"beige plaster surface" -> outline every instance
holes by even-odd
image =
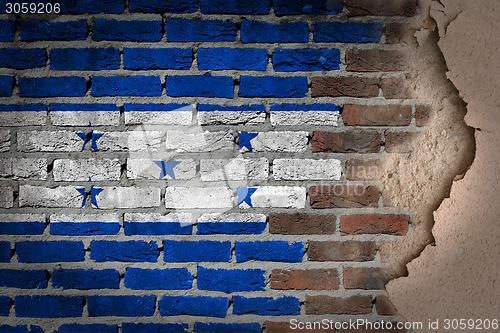
[[[474,161],[464,178],[453,183],[449,198],[445,199],[434,213],[435,222],[432,231],[435,242],[424,249],[419,256],[407,265],[408,276],[392,280],[387,286],[389,297],[403,318],[409,321],[422,321],[426,324],[429,319],[439,319],[441,325],[439,330],[425,329],[426,332],[451,332],[443,327],[443,319],[500,319],[500,188],[499,162],[500,158],[500,3],[496,0],[442,0],[431,2],[429,14],[436,21],[440,35],[438,45],[442,52],[448,69],[447,76],[458,90],[460,96],[467,104],[466,124],[475,128],[476,149]],[[462,331],[450,330],[457,332],[469,332],[474,331],[467,329]]]

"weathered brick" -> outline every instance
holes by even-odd
[[[58,159],[53,162],[53,176],[55,181],[86,181],[90,180],[94,181],[115,180],[119,180],[121,175],[121,165],[119,159],[104,159]]]
[[[412,109],[410,105],[345,105],[342,115],[345,125],[350,126],[407,126],[410,124],[412,116]]]
[[[357,295],[346,298],[326,296],[327,295],[320,295],[316,296],[306,296],[305,305],[305,314],[342,314],[355,315],[370,314],[372,311],[372,296],[367,296]]]
[[[94,241],[91,242],[90,249],[90,259],[99,262],[107,262],[111,261],[126,262],[157,262],[159,253],[157,242],[151,241],[152,242],[140,241]]]
[[[263,22],[243,20],[241,26],[241,41],[244,43],[307,43],[309,39],[308,26],[307,22],[299,22],[275,24]]]
[[[0,208],[12,208],[13,206],[14,198],[13,193],[14,189],[11,187],[2,186],[1,188],[0,186]]]
[[[267,132],[249,133],[241,131],[239,134],[239,147],[241,152],[251,151],[256,152],[276,152],[280,153],[287,152],[301,152],[306,150],[308,141],[308,132],[300,131],[294,132],[290,131],[274,132]]]
[[[86,86],[86,81],[85,77],[70,76],[66,77],[23,77],[19,78],[19,97],[80,97],[85,95],[87,89]]]
[[[266,49],[244,49],[222,48],[200,48],[197,52],[198,69],[203,70],[240,70],[261,71],[265,71],[267,66],[268,52]]]
[[[309,241],[308,255],[309,261],[369,261],[374,260],[377,249],[375,242],[364,241]]]
[[[85,258],[84,244],[80,241],[21,241],[16,243],[16,253],[18,256],[18,262],[23,263],[47,263],[70,262],[82,262]]]
[[[380,134],[376,132],[347,132],[343,133],[327,132],[313,132],[312,143],[313,152],[351,153],[375,153],[379,152],[381,144]]]
[[[431,114],[432,110],[430,106],[421,105],[417,105],[415,109],[416,109],[415,117],[416,121],[416,126],[420,127],[425,126],[429,124],[431,118]]]
[[[166,83],[166,95],[174,97],[200,97],[223,98],[234,98],[234,82],[233,78],[226,76],[213,76],[208,72],[203,75],[175,76],[167,76]]]
[[[264,105],[225,106],[204,104],[198,104],[198,110],[197,117],[199,125],[237,125],[241,124],[246,125],[253,125],[265,123],[266,114]]]
[[[312,186],[310,189],[310,203],[311,207],[316,209],[329,208],[358,208],[377,207],[379,198],[379,189],[375,186],[351,185],[334,185],[332,186]]]
[[[261,328],[260,324],[256,322],[252,323],[233,323],[229,324],[221,323],[208,323],[196,322],[194,328],[194,332],[197,333],[225,332],[238,332],[257,333],[261,333]]]
[[[41,214],[19,214],[0,214],[0,234],[19,235],[40,235],[44,233],[45,227],[45,215]]]
[[[394,23],[387,23],[384,28],[385,42],[389,44],[414,44],[418,41],[414,35],[417,29],[408,24]]]
[[[331,1],[323,0],[308,1],[306,0],[277,0],[273,2],[274,6],[274,10],[275,14],[279,16],[284,15],[302,15],[304,14],[309,15],[328,14],[333,15],[342,12],[342,0],[329,0]]]
[[[409,83],[408,79],[398,78],[384,78],[381,82],[381,87],[383,95],[386,99],[409,99],[414,98],[414,93]]]
[[[314,215],[299,213],[277,213],[269,215],[269,232],[273,234],[334,234],[336,225],[336,215]]]
[[[14,81],[12,76],[1,75],[0,78],[0,97],[10,97],[12,94],[13,89]]]
[[[96,41],[119,41],[142,42],[157,42],[161,40],[162,36],[162,22],[159,20],[147,21],[143,20],[125,21],[98,19],[93,22],[92,39]]]
[[[379,94],[379,87],[378,85],[380,80],[377,78],[347,77],[314,77],[312,80],[312,97],[321,97],[325,96],[336,97],[346,96],[351,97],[377,97]]]
[[[381,268],[354,267],[345,267],[344,270],[344,287],[347,289],[383,289],[387,280],[382,273]]]
[[[395,71],[402,71],[408,66],[404,55],[400,51],[394,50],[364,49],[363,50],[357,49],[351,49],[346,51],[346,63],[348,71],[361,72]]]
[[[183,152],[201,152],[224,151],[229,151],[234,149],[234,146],[232,132],[226,132],[222,131],[218,132],[207,132],[209,131],[195,133],[191,133],[174,130],[168,130],[166,137],[166,147],[168,151]]]
[[[43,180],[47,179],[47,160],[45,159],[21,158],[23,159],[7,158],[0,158],[0,180],[6,180],[10,179],[15,180],[29,179],[34,180]]]
[[[229,305],[229,299],[226,297],[219,297],[199,296],[195,297],[191,296],[163,296],[159,302],[160,315],[165,316],[178,316],[185,315],[209,317],[225,318],[226,316]]]
[[[193,106],[189,104],[124,104],[125,120],[125,124],[150,125],[190,125],[192,121]]]
[[[3,42],[11,42],[14,40],[15,32],[15,22],[11,20],[0,20],[0,41]]]
[[[226,14],[249,15],[264,15],[269,13],[270,9],[270,0],[243,1],[239,2],[229,2],[222,0],[202,0],[200,3],[201,12],[207,14]]]
[[[201,215],[198,219],[197,229],[197,234],[203,235],[208,234],[261,234],[264,230],[266,226],[266,216],[263,214],[249,214],[229,213],[225,214],[211,213],[207,213]]]
[[[119,49],[111,48],[66,48],[62,49],[52,49],[50,52],[50,70],[82,70],[86,71],[99,70],[111,70],[120,68],[120,53]]]
[[[416,11],[416,0],[404,0],[389,2],[382,0],[345,0],[345,6],[348,10],[350,16],[359,16],[363,15],[378,16],[413,16]]]
[[[92,76],[92,86],[91,95],[95,97],[106,96],[146,96],[150,97],[155,96],[161,96],[162,92],[161,82],[159,76],[116,76],[112,77]]]
[[[278,49],[273,52],[272,61],[274,70],[278,72],[310,71],[330,71],[339,69],[340,61],[340,50],[336,49]]]
[[[137,207],[145,208],[158,207],[160,204],[160,189],[155,187],[104,187],[100,193],[96,197],[96,206],[101,209],[126,208],[139,208]]]
[[[127,213],[124,217],[124,229],[125,235],[168,235],[177,234],[188,235],[192,234],[193,216],[188,213],[171,213],[164,215],[153,213]]]
[[[381,23],[335,22],[315,22],[314,29],[314,42],[327,42],[350,43],[375,43],[379,42],[382,34],[383,27]]]
[[[0,50],[0,68],[11,68],[20,70],[23,69],[30,69],[44,67],[47,62],[47,54],[46,50],[38,48],[30,48],[26,49],[18,48],[4,48]]]
[[[120,228],[119,219],[118,214],[54,214],[50,216],[50,233],[54,235],[69,235],[74,236],[97,235],[110,235],[117,234]]]
[[[236,24],[230,21],[212,20],[205,20],[199,21],[183,19],[166,19],[166,33],[167,41],[172,42],[234,42],[236,37]]]
[[[12,257],[11,243],[7,241],[0,241],[0,262],[2,263],[6,263],[10,262],[10,258]]]
[[[186,268],[160,269],[148,269],[132,268],[128,267],[125,273],[124,280],[126,288],[138,290],[164,290],[187,289],[191,289],[193,277]]]
[[[61,186],[54,188],[49,188],[40,186],[24,185],[20,185],[19,190],[19,207],[39,207],[62,208],[81,208],[83,198],[80,192],[78,192],[74,186]]]
[[[291,244],[286,241],[266,241],[244,242],[235,241],[235,253],[237,262],[244,262],[253,260],[260,261],[285,262],[292,262],[290,263],[302,262],[303,253],[304,251],[302,242],[291,243]]]
[[[195,178],[196,174],[196,167],[194,159],[184,159],[165,161],[161,160],[141,159],[127,159],[127,179],[164,179],[169,180],[173,179],[178,180],[189,180]],[[163,164],[165,167],[165,172],[162,170]]]
[[[167,208],[176,208],[180,209],[187,208],[229,208],[233,207],[233,194],[230,188],[224,187],[167,187],[165,194],[165,203]]]
[[[248,298],[240,296],[233,296],[233,314],[241,315],[248,314],[263,316],[273,316],[296,315],[300,315],[300,302],[298,298],[285,296],[279,298],[265,297]]]
[[[11,138],[10,131],[8,130],[0,130],[0,152],[5,152],[10,150],[10,146],[11,142],[10,140]]]
[[[370,180],[375,180],[380,176],[381,170],[380,160],[369,160],[354,159],[347,161],[346,170],[346,179],[349,180],[365,181]]]
[[[46,105],[42,104],[9,104],[5,105],[0,105],[0,126],[22,126],[43,125],[46,123],[47,113],[47,109]]]
[[[43,318],[54,318],[77,317],[82,317],[84,302],[84,297],[78,296],[69,297],[65,296],[43,295],[39,296],[15,296],[15,305],[16,317]]]
[[[272,98],[294,98],[305,97],[308,91],[308,82],[307,77],[303,76],[288,77],[266,76],[260,77],[240,76],[239,97],[246,97],[251,98],[255,97]]]
[[[275,269],[272,271],[270,285],[272,289],[289,290],[287,289],[304,290],[308,289],[317,290],[334,290],[339,289],[339,282],[338,271],[335,269],[320,269],[298,270],[293,270]]]
[[[27,270],[5,269],[0,269],[0,286],[4,287],[26,289],[45,289],[48,285],[48,281],[50,277],[49,273],[45,270]]]
[[[273,176],[275,180],[339,180],[342,172],[341,161],[334,159],[323,160],[309,159],[274,159],[273,164]]]
[[[152,295],[147,296],[87,296],[87,305],[89,317],[113,316],[128,317],[149,317],[154,315],[156,304],[156,296]]]
[[[68,131],[22,131],[17,133],[17,147],[19,151],[26,152],[75,152],[80,151],[84,142],[74,132]]]
[[[419,133],[413,132],[385,132],[385,150],[389,153],[407,153],[412,151],[415,147],[416,138],[418,137]]]
[[[304,187],[292,186],[258,186],[260,187],[248,188],[238,188],[238,206],[245,209],[250,208],[291,208],[301,209],[305,208],[306,190]]]
[[[407,233],[410,219],[408,215],[386,214],[360,214],[358,215],[345,215],[341,216],[340,225],[340,230],[342,235],[355,234],[388,234],[402,236]]]
[[[103,136],[97,141],[97,145],[100,151],[124,151],[139,152],[144,151],[153,152],[158,150],[161,142],[162,135],[162,131],[129,131],[127,132],[109,132],[103,133]]]
[[[256,158],[252,159],[248,158],[236,158],[232,159],[204,159],[200,160],[200,172],[202,181],[238,180],[264,180],[268,178],[269,168],[269,164],[267,158]]]
[[[113,104],[59,104],[55,103],[50,105],[50,119],[52,124],[58,126],[89,126],[118,125],[120,118],[120,108]]]
[[[164,243],[164,262],[229,262],[231,258],[231,242],[227,241],[222,242],[214,241],[178,241],[166,240]]]
[[[52,272],[52,284],[54,288],[87,290],[92,289],[119,289],[119,284],[120,276],[118,271],[113,269],[96,270],[92,269],[87,270],[83,269],[57,269]]]
[[[202,267],[198,267],[197,278],[197,286],[199,290],[204,290],[221,291],[227,293],[246,291],[261,291],[265,290],[265,276],[264,278],[265,271],[260,269],[249,269],[245,270],[237,269],[209,269]]]
[[[275,104],[270,106],[270,118],[272,126],[301,126],[305,125],[324,126],[338,126],[339,110],[340,110],[338,106],[333,104],[313,104],[309,105],[303,104],[285,104]]]
[[[190,13],[198,11],[198,2],[195,0],[179,0],[173,1],[151,0],[146,3],[140,0],[130,0],[129,5],[129,9],[131,13],[155,13],[159,14],[172,13]]]
[[[398,315],[397,309],[395,307],[392,303],[387,295],[379,295],[381,296],[377,296],[375,303],[376,310],[379,315],[395,316]]]
[[[32,20],[27,21],[23,20],[20,23],[20,37],[21,41],[37,41],[41,40],[46,41],[60,41],[81,40],[85,40],[87,37],[87,22],[84,20],[61,22],[40,21]]]
[[[151,70],[166,69],[187,70],[191,68],[193,57],[192,52],[190,48],[157,48],[153,49],[147,48],[123,48],[123,59],[124,69],[135,70]]]

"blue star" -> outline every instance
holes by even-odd
[[[97,151],[99,150],[97,146],[97,141],[100,137],[104,135],[104,133],[97,133],[89,132],[91,133],[76,132],[76,135],[80,137],[84,142],[81,150],[82,152],[85,148],[86,144],[90,141],[92,141],[91,146],[92,150]]]
[[[81,138],[84,142],[81,150],[82,151],[84,150],[87,142],[88,142],[87,135],[86,133],[80,132],[76,132],[76,135]]]
[[[249,133],[245,131],[241,131],[239,135],[239,149],[241,149],[244,147],[248,149],[251,153],[253,151],[252,149],[251,140],[256,137],[257,137],[258,133]]]
[[[92,188],[90,193],[91,197],[91,204],[95,206],[97,208],[99,208],[97,203],[96,196],[100,194],[104,189],[102,188]]]
[[[239,205],[244,202],[248,204],[252,209],[253,207],[251,200],[251,196],[257,191],[257,188],[253,188],[243,187],[237,189],[237,195],[238,205]]]
[[[156,160],[154,161],[153,161],[156,165],[160,167],[161,171],[159,179],[162,179],[168,175],[169,176],[174,180],[175,180],[174,167],[181,163],[180,161],[176,161],[174,160],[166,162],[166,161],[161,160]]]
[[[83,197],[81,208],[83,208],[86,202],[87,198],[87,194],[85,188],[75,188]]]
[[[91,147],[94,151],[98,151],[99,150],[97,146],[97,141],[100,137],[104,135],[104,133],[91,133],[92,144]]]

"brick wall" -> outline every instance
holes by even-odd
[[[61,15],[0,15],[0,178],[0,316],[7,332],[187,332],[286,332],[289,319],[342,321],[360,318],[389,321],[397,318],[383,291],[385,281],[378,245],[411,233],[411,212],[385,207],[377,179],[380,163],[388,154],[409,151],[408,139],[426,123],[428,111],[411,93],[406,52],[412,48],[406,25],[417,10],[415,1],[328,1],[280,0],[238,1],[202,0],[156,1],[90,0],[62,6]]]

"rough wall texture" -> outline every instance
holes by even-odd
[[[427,23],[413,1],[277,1],[227,2],[217,1],[149,1],[82,1],[75,6],[62,6],[62,15],[17,16],[4,14],[0,21],[1,113],[0,270],[2,322],[21,331],[114,331],[288,332],[289,320],[315,321],[327,318],[336,322],[359,318],[390,321],[398,319],[383,290],[387,278],[402,274],[402,267],[431,241],[432,206],[440,201],[454,177],[467,169],[472,151],[471,133],[462,120],[464,109],[453,86],[446,79],[433,35],[412,34]],[[432,191],[419,192],[434,179]]]
[[[425,7],[437,23],[439,31],[439,46],[444,56],[448,69],[447,75],[459,91],[460,95],[467,104],[467,114],[464,121],[475,129],[476,151],[474,162],[463,179],[454,183],[449,198],[445,199],[434,214],[435,224],[432,230],[435,240],[434,246],[427,246],[420,256],[408,265],[409,276],[391,281],[387,286],[390,297],[400,313],[408,320],[439,320],[439,329],[425,329],[429,332],[445,332],[445,319],[467,319],[467,327],[464,331],[471,331],[476,327],[488,328],[488,321],[498,320],[500,288],[498,263],[500,256],[498,216],[500,212],[498,203],[499,179],[497,165],[500,155],[498,144],[500,137],[498,127],[500,123],[498,90],[500,76],[497,55],[500,42],[498,33],[500,14],[497,4],[491,1],[440,1],[427,3]],[[472,318],[474,326],[468,326]]]

